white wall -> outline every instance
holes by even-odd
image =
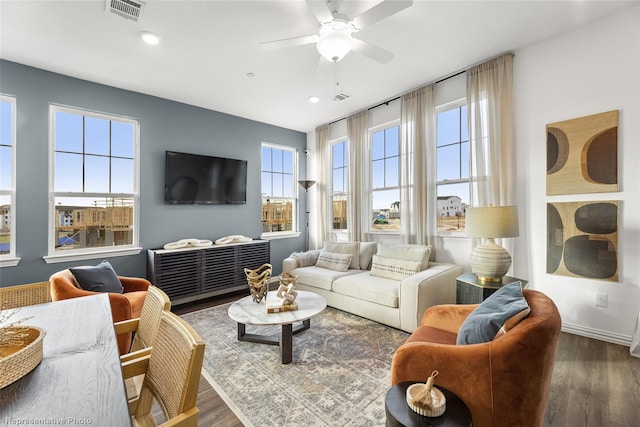
[[[640,42],[640,7],[636,7],[579,29],[515,52],[514,65],[514,86],[518,203],[522,235],[516,239],[514,274],[530,279],[531,286],[546,293],[556,302],[561,313],[564,330],[608,341],[629,345],[640,306]],[[587,194],[560,196],[546,196],[546,124],[616,109],[620,111],[618,135],[619,180],[621,191],[614,193]],[[553,201],[620,200],[619,239],[619,283],[546,274],[546,204]],[[608,308],[595,307],[595,293],[608,294]]]
[[[515,137],[517,165],[517,199],[521,234],[515,241],[513,275],[528,280],[531,287],[547,294],[556,302],[561,314],[565,331],[629,346],[640,305],[640,7],[636,7],[584,27],[515,52],[514,72]],[[546,124],[615,109],[620,110],[619,137],[619,170],[620,192],[569,196],[546,196]],[[619,244],[619,282],[612,282],[551,275],[546,273],[546,203],[553,201],[585,201],[590,200],[621,200]],[[471,249],[469,238],[438,238],[437,261],[457,263],[469,272],[468,260]],[[464,95],[464,76],[459,76],[448,85],[438,86],[438,105]],[[595,293],[608,294],[608,308],[595,307]],[[311,154],[315,154],[315,133],[307,134],[307,143]],[[309,191],[312,223],[315,204],[313,188]],[[346,126],[336,123],[334,132],[346,134]],[[310,159],[309,172],[316,174],[314,161]]]

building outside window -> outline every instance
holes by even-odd
[[[437,191],[437,219],[438,233],[452,233],[465,231],[465,225],[466,211],[470,204],[469,193],[469,143],[467,117],[467,107],[461,100],[453,104],[445,106],[437,112],[437,181],[436,185]]]
[[[15,227],[15,158],[16,136],[16,99],[8,96],[0,96],[0,266],[15,266],[19,260],[15,257],[16,251],[15,246],[16,242]]]
[[[52,206],[52,225],[49,254],[54,256],[119,250],[138,246],[137,218],[138,214],[138,181],[139,125],[137,120],[53,105],[50,107],[52,150],[51,162],[54,180],[50,183]]]
[[[348,183],[348,145],[347,141],[343,141],[332,144],[332,151],[331,166],[332,170],[331,195],[332,225],[332,230],[346,230],[348,225],[347,223]]]
[[[297,154],[295,149],[287,147],[263,143],[262,148],[261,184],[262,202],[262,234],[297,232],[297,222],[295,217],[296,207],[297,164],[296,166]]]
[[[371,229],[377,231],[389,231],[398,232],[400,228],[400,184],[399,125],[371,131],[371,157],[372,217]]]

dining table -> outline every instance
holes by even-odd
[[[46,332],[43,342],[43,359],[31,372],[0,390],[0,425],[89,425],[93,427],[122,427],[131,426],[131,422],[108,294],[103,293],[94,295],[23,307],[11,311],[7,324],[24,318],[22,325],[39,327]]]

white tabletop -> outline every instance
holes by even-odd
[[[274,313],[267,313],[265,300],[259,303],[255,303],[250,295],[235,302],[229,307],[228,312],[229,317],[238,323],[254,325],[277,325],[290,324],[295,322],[307,320],[323,311],[326,307],[326,300],[321,296],[312,292],[302,291],[297,291],[298,294],[295,302],[298,306],[298,310]],[[277,299],[276,292],[268,292],[267,301]]]
[[[105,293],[44,304],[23,307],[11,316],[10,321],[31,317],[23,325],[37,326],[47,331],[43,343],[43,360],[33,371],[0,391],[0,425],[69,424],[83,424],[97,427],[130,426],[131,423],[108,295]]]

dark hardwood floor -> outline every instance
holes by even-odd
[[[632,357],[627,347],[562,332],[545,416],[545,427],[640,427],[640,358]],[[211,426],[234,427],[243,425],[240,421],[205,379],[201,377],[197,406],[200,411],[200,419],[199,426]],[[188,305],[174,307],[173,311],[178,315],[236,300],[243,296],[248,295],[247,291]]]

